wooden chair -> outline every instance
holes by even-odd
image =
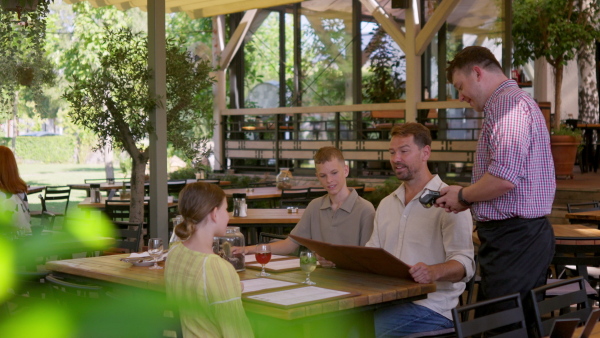
[[[542,286],[531,290],[531,297],[535,313],[536,323],[536,327],[539,336],[548,336],[554,323],[557,319],[567,319],[576,318],[580,320],[580,323],[584,323],[589,316],[591,309],[586,293],[585,280],[580,276],[573,278]],[[573,291],[553,297],[547,297],[547,294],[554,289],[563,287],[566,286],[571,286]],[[556,311],[560,311],[559,315],[556,315]]]
[[[460,338],[478,335],[489,331],[511,325],[507,330],[511,330],[494,336],[498,338],[528,338],[527,331],[520,295],[517,293],[488,300],[452,309],[452,314],[454,322],[456,335]],[[491,306],[498,306],[502,306],[498,311],[487,315],[475,318],[471,320],[466,320],[463,318],[470,318],[469,313],[465,317],[464,313]]]
[[[280,201],[280,208],[285,208],[289,206],[300,207],[306,207],[310,201],[308,194],[309,188],[299,188],[297,189],[282,189]]]

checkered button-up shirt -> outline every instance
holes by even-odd
[[[501,196],[491,200],[474,203],[472,210],[477,221],[501,220],[515,217],[526,218],[536,218],[550,214],[556,187],[554,167],[551,151],[549,135],[544,118],[536,102],[517,86],[515,81],[507,80],[498,87],[485,104],[484,109],[485,118],[483,123],[474,163],[472,182],[477,182],[486,173],[512,182],[516,187]]]

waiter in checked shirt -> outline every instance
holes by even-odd
[[[555,239],[551,225],[545,216],[550,214],[556,187],[554,167],[550,147],[549,133],[543,116],[536,102],[520,89],[515,81],[507,78],[495,56],[486,47],[470,46],[458,53],[447,69],[447,77],[459,93],[460,100],[468,102],[477,112],[484,112],[484,119],[478,143],[473,170],[472,183],[469,187],[451,186],[442,189],[436,206],[445,208],[449,212],[459,212],[470,208],[476,220],[477,231],[481,244],[478,253],[482,280],[479,300],[488,299],[520,292],[524,305],[530,304],[529,291],[545,283],[547,269],[554,254]],[[533,322],[528,318],[528,327]]]

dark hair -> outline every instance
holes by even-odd
[[[202,182],[195,182],[197,183],[188,184],[183,188],[179,195],[178,207],[179,213],[183,216],[184,221],[177,225],[174,230],[177,236],[182,239],[186,239],[193,235],[196,230],[196,225],[205,219],[215,207],[219,207],[223,202],[226,196],[221,188],[214,184]]]
[[[423,148],[425,146],[431,146],[432,141],[431,134],[428,128],[421,124],[412,122],[410,123],[406,123],[401,125],[397,125],[392,128],[391,134],[392,138],[395,136],[406,137],[412,135],[415,143],[419,148]]]
[[[447,79],[449,83],[453,83],[453,75],[455,71],[462,70],[476,65],[484,69],[502,71],[502,67],[491,51],[487,48],[479,46],[471,46],[463,49],[455,56],[453,60],[448,62],[449,65],[446,70]]]
[[[319,149],[315,154],[313,158],[316,165],[317,164],[321,164],[336,159],[340,161],[344,162],[344,158],[342,152],[338,149],[334,147],[328,146]]]
[[[15,157],[11,149],[5,146],[0,146],[0,190],[11,194],[26,193],[27,191],[27,184],[20,177]]]

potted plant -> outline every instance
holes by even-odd
[[[565,124],[561,124],[558,128],[553,129],[550,137],[551,141],[551,148],[555,169],[555,175],[558,177],[566,177],[573,178],[573,169],[577,155],[581,145],[582,139],[581,130],[569,126]]]

